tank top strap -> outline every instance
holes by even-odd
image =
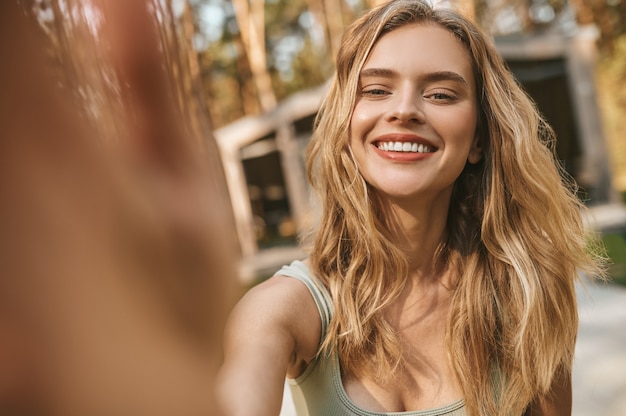
[[[290,264],[284,266],[274,274],[295,278],[303,282],[311,294],[317,307],[320,316],[322,328],[320,344],[325,337],[329,325],[333,310],[332,303],[329,292],[319,280],[313,276],[307,265],[300,260],[296,260]]]

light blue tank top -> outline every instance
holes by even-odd
[[[391,415],[400,416],[466,416],[464,402],[463,400],[438,408],[416,411],[383,413],[366,411],[360,408],[351,401],[344,390],[338,358],[335,354],[324,355],[320,353],[309,365],[303,374],[295,379],[288,379],[288,384],[290,388],[296,411],[298,416],[387,416]],[[280,269],[276,274],[295,278],[303,282],[309,290],[316,304],[320,314],[322,329],[322,340],[326,333],[332,313],[332,304],[330,296],[327,290],[311,273],[307,266],[302,261],[294,261],[293,263]]]

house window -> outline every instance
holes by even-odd
[[[250,198],[258,248],[263,249],[284,245],[294,245],[297,241],[297,228],[291,211],[282,169],[281,156],[276,145],[275,137],[269,137],[257,141],[241,149],[241,156]]]

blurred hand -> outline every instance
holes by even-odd
[[[154,20],[148,12],[145,0],[98,0],[91,3],[102,14],[101,41],[108,46],[108,62],[118,76],[125,116],[114,120],[127,135],[102,139],[67,90],[59,88],[58,72],[50,68],[43,38],[35,23],[15,0],[5,0],[0,8],[0,272],[0,414],[25,415],[215,415],[212,397],[213,376],[220,360],[222,322],[233,298],[231,282],[235,281],[232,219],[219,178],[221,170],[216,150],[206,138],[191,137],[180,112],[174,105]]]

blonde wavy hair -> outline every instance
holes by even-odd
[[[376,41],[386,33],[408,24],[434,24],[449,30],[466,47],[473,64],[479,110],[478,131],[484,156],[480,164],[467,166],[455,184],[447,222],[446,237],[438,252],[438,262],[456,275],[446,332],[449,358],[463,392],[468,415],[520,415],[537,396],[548,393],[554,377],[570,375],[578,321],[574,284],[579,270],[602,274],[602,258],[587,247],[588,240],[580,217],[583,206],[576,196],[576,187],[554,158],[554,134],[510,73],[490,39],[466,19],[452,10],[435,8],[421,0],[396,0],[369,11],[349,27],[337,57],[337,71],[317,119],[307,158],[308,177],[321,200],[322,214],[311,250],[311,268],[331,292],[335,310],[321,351],[337,350],[344,370],[358,375],[366,372],[387,381],[403,360],[399,340],[382,313],[399,294],[407,280],[408,263],[400,247],[394,244],[390,229],[381,218],[381,206],[374,191],[361,176],[349,148],[349,127],[362,67]]]

